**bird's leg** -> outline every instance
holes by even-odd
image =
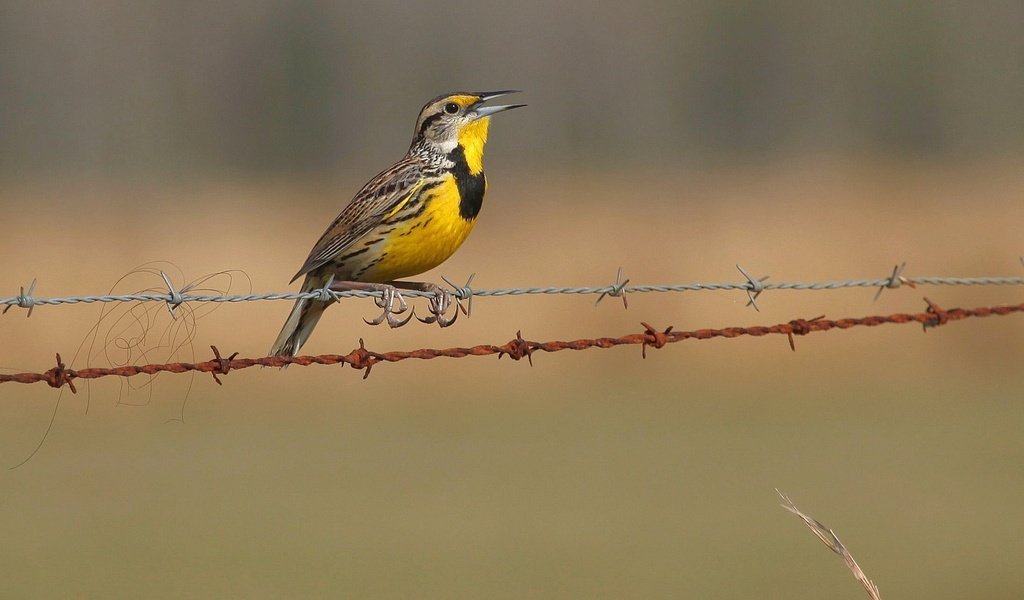
[[[456,322],[459,312],[468,315],[468,311],[461,303],[461,299],[453,294],[448,290],[432,283],[400,281],[392,281],[393,286],[405,289],[427,292],[434,294],[429,298],[428,307],[431,316],[424,318],[416,318],[422,322],[429,324],[436,322],[441,328],[448,327]],[[445,316],[454,302],[455,310],[450,319]]]
[[[372,320],[363,319],[367,324],[378,325],[386,321],[391,328],[401,327],[410,321],[415,314],[413,310],[404,320],[396,317],[408,311],[410,307],[394,285],[386,284],[349,281],[334,281],[329,288],[333,291],[378,291],[382,294],[380,298],[374,297],[374,301],[377,307],[383,309],[382,314]]]

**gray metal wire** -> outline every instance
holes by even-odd
[[[599,295],[598,302],[606,296],[621,297],[638,293],[672,293],[698,291],[742,290],[748,294],[749,304],[757,308],[756,299],[765,290],[827,291],[854,288],[879,288],[876,296],[886,289],[895,289],[902,285],[955,286],[1009,286],[1024,285],[1024,277],[908,277],[901,275],[906,264],[896,267],[888,278],[810,282],[767,282],[768,277],[752,278],[740,265],[736,265],[747,281],[736,282],[628,285],[629,281],[621,281],[621,268],[613,285],[572,287],[525,287],[490,289],[474,289],[470,287],[472,277],[461,287],[444,278],[458,298],[471,301],[473,297],[495,297],[533,295]],[[336,291],[324,288],[307,292],[255,293],[245,294],[188,294],[188,285],[181,290],[175,289],[166,274],[160,272],[169,292],[57,297],[37,297],[33,295],[37,283],[34,279],[27,292],[24,287],[16,297],[0,298],[5,313],[14,305],[28,310],[30,315],[34,306],[45,306],[102,303],[163,302],[172,310],[180,304],[193,302],[232,303],[240,302],[309,299],[329,300],[350,297],[381,297],[380,291]],[[432,297],[432,292],[403,290],[403,295],[410,297]]]

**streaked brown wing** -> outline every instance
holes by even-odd
[[[415,158],[408,157],[376,176],[365,185],[342,210],[327,229],[313,248],[305,262],[292,281],[328,263],[331,259],[347,249],[383,222],[385,218],[420,190],[427,175],[423,163]]]

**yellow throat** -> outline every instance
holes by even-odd
[[[482,117],[463,126],[458,135],[458,142],[464,151],[468,168],[471,174],[479,174],[483,169],[483,161],[484,149],[488,135],[490,117]]]

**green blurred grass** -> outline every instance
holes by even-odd
[[[421,373],[378,374],[376,381],[357,385],[352,373],[324,372],[320,384],[359,389],[304,397],[266,373],[232,374],[227,392],[207,386],[193,398],[186,423],[159,425],[148,412],[94,408],[89,417],[65,415],[34,462],[4,476],[4,561],[11,596],[295,596],[338,595],[357,597],[821,597],[859,597],[853,578],[794,518],[777,508],[773,488],[782,488],[837,531],[887,596],[1008,596],[1023,583],[1012,551],[1022,518],[1021,415],[1019,382],[970,382],[958,377],[880,387],[899,373],[882,370],[853,388],[835,390],[827,374],[810,375],[798,383],[770,382],[760,392],[745,382],[694,382],[694,375],[651,380],[633,357],[618,376],[536,382],[516,364],[520,385],[476,385],[474,398],[419,398],[412,387]],[[543,357],[535,370],[579,370],[583,356]],[[431,370],[436,376],[453,376],[455,365]]]

